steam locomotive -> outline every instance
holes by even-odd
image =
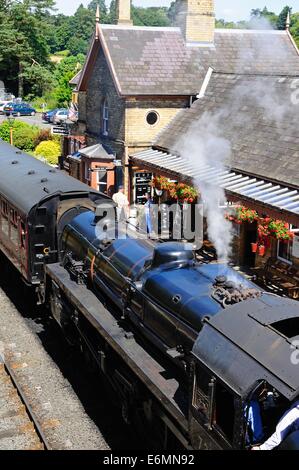
[[[247,411],[253,399],[259,402],[266,439],[274,429],[278,419],[299,395],[298,348],[295,341],[299,333],[299,306],[298,302],[265,293],[228,267],[220,264],[198,264],[188,244],[172,242],[158,244],[146,239],[110,235],[107,225],[103,225],[97,207],[111,207],[111,201],[103,195],[4,143],[0,143],[0,249],[16,267],[26,283],[35,288],[40,303],[45,302],[70,341],[77,342],[84,353],[111,384],[121,406],[124,419],[132,424],[141,419],[141,428],[149,427],[152,438],[159,436],[165,443],[171,434],[185,447],[195,449],[245,449],[254,444]],[[275,399],[270,407],[267,403],[267,393]],[[290,435],[289,447],[296,446],[293,441]],[[163,424],[156,433],[157,422]]]
[[[97,217],[90,211],[81,214],[73,219],[63,230],[61,250],[64,255],[63,263],[75,279],[87,280],[94,291],[100,294],[104,293],[113,301],[125,318],[129,319],[138,329],[142,323],[142,333],[164,353],[174,360],[179,365],[186,367],[186,362],[205,320],[214,316],[225,307],[247,299],[258,299],[263,293],[255,286],[225,265],[201,265],[196,262],[191,244],[168,242],[156,245],[147,239],[119,238],[112,240],[97,236]]]

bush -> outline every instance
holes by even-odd
[[[58,162],[58,158],[61,154],[61,149],[60,144],[54,141],[43,141],[36,147],[35,152],[35,156],[45,158],[48,163],[52,165],[56,165]]]
[[[51,130],[49,129],[40,129],[40,130],[36,137],[35,142],[35,147],[37,147],[41,142],[45,141],[49,141],[53,140],[52,137]]]
[[[57,107],[57,103],[56,99],[51,95],[53,94],[47,94],[41,97],[26,97],[28,98],[32,98],[27,100],[31,102],[31,105],[35,108],[37,112],[43,112]],[[43,108],[43,104],[47,104],[45,108]]]
[[[31,126],[21,121],[15,121],[13,128],[13,142],[15,146],[24,151],[30,151],[34,150],[35,146],[35,141],[37,137],[38,133],[38,128],[35,126]],[[10,141],[10,124],[6,121],[0,125],[0,138],[9,143]]]

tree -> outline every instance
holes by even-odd
[[[100,11],[100,20],[103,24],[104,23],[106,22],[104,21],[107,15],[107,9],[106,5],[105,0],[92,0],[88,5],[88,7],[87,8],[95,14],[98,5],[99,5]]]
[[[50,65],[48,59],[49,50],[43,33],[44,17],[54,4],[53,0],[25,0],[21,1],[15,0],[8,1],[2,0],[2,4],[3,10],[0,10],[0,42],[1,46],[0,55],[0,75],[8,81],[14,83],[14,90],[18,95],[22,97],[24,93],[29,92],[34,82],[25,80],[29,73],[29,68],[37,66],[47,69]],[[37,80],[40,81],[41,75],[36,73]],[[16,81],[18,84],[17,88],[15,85]]]
[[[163,7],[152,7],[146,8],[136,7],[132,5],[132,16],[133,24],[139,26],[137,25],[144,26],[154,26],[161,27],[170,26],[170,21],[167,15],[168,9]]]
[[[109,6],[108,24],[115,24],[116,22],[117,17],[116,4],[116,0],[111,0],[110,7]]]
[[[81,69],[85,59],[84,55],[80,54],[76,56],[71,56],[63,59],[56,69],[55,76],[57,81],[57,85],[54,92],[58,105],[66,106],[70,103],[72,94],[72,89],[69,84],[69,82],[80,69]]]
[[[288,6],[285,6],[279,15],[276,23],[277,29],[281,30],[285,30],[286,28],[287,17],[289,12],[291,13],[292,9]]]
[[[256,9],[252,9],[250,15],[251,17],[260,18],[262,13],[262,10],[258,8]]]

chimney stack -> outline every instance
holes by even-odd
[[[182,14],[184,19],[182,27],[185,37],[187,43],[201,43],[214,44],[215,18],[214,0],[182,0],[182,7],[180,17]]]
[[[133,23],[131,19],[131,0],[117,0],[117,24],[120,25],[132,25]]]

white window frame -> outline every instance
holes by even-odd
[[[287,259],[280,256],[279,255],[279,250],[281,241],[279,240],[278,239],[277,248],[277,259],[278,259],[288,264],[292,265],[293,263],[293,261],[291,260],[287,260]],[[294,233],[299,233],[299,229],[297,228],[293,228],[293,226],[291,223],[290,227],[290,231]],[[293,258],[292,249],[291,251],[291,258]],[[286,242],[281,242],[284,243]],[[288,243],[290,243],[289,241]]]
[[[102,169],[97,169],[97,183],[98,191],[100,191],[100,185],[105,185],[106,187],[106,194],[108,191],[108,169],[106,168],[100,168]],[[101,173],[104,173],[105,171],[107,178],[107,182],[105,183],[101,181],[100,180],[99,178]]]
[[[90,181],[91,177],[90,179],[90,170],[89,166],[87,162],[84,162],[84,174],[85,180]]]
[[[106,98],[103,102],[102,111],[102,133],[104,136],[108,136],[109,132],[109,111],[108,102]]]

